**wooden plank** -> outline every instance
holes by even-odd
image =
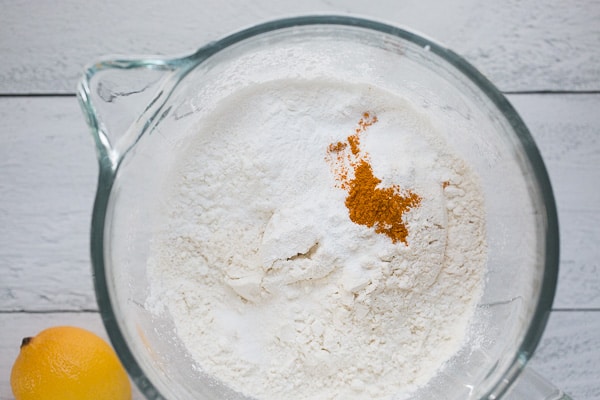
[[[77,326],[91,331],[97,334],[108,342],[109,340],[99,315],[95,313],[50,313],[46,314],[18,313],[0,313],[0,326],[4,327],[0,331],[0,399],[5,400],[14,400],[10,386],[10,372],[15,359],[18,355],[22,338],[27,337],[34,336],[42,330],[53,326],[66,325]],[[132,382],[133,394],[133,400],[143,400],[144,398],[139,392]]]
[[[84,66],[107,54],[143,54],[178,55],[187,53],[226,34],[265,20],[294,15],[321,13],[354,14],[410,28],[440,41],[469,60],[505,91],[532,90],[600,90],[600,3],[596,0],[548,0],[485,2],[473,0],[404,0],[400,2],[367,2],[359,0],[308,0],[300,2],[282,2],[270,0],[243,1],[235,0],[224,3],[216,0],[203,1],[185,0],[173,3],[156,0],[141,0],[125,2],[115,0],[93,1],[62,0],[53,2],[10,1],[3,5],[0,15],[0,93],[72,93]]]
[[[600,329],[600,312],[553,312],[545,334],[531,362],[531,366],[538,372],[578,400],[595,400],[600,398],[600,373],[597,367],[597,362],[600,358],[600,337],[597,333]],[[14,313],[0,314],[0,325],[11,329],[0,329],[0,400],[13,400],[9,384],[10,370],[18,352],[21,338],[33,335],[45,328],[57,325],[70,325],[79,326],[93,331],[106,339],[106,335],[99,316],[94,313],[58,313],[44,314]],[[134,400],[142,400],[141,394],[135,390]]]
[[[0,310],[71,310],[96,309],[91,277],[88,246],[89,225],[96,180],[95,152],[75,98],[0,98],[0,119],[4,122],[0,128],[0,244]],[[600,108],[600,95],[566,95],[538,96],[529,95],[509,97],[529,125],[546,160],[558,203],[562,245],[560,279],[555,308],[600,308],[599,246],[600,238],[600,197],[597,184],[600,180],[600,133],[600,117],[596,111]]]
[[[600,112],[600,95],[563,95],[559,96],[539,95],[513,95],[508,98],[521,114],[531,131],[545,161],[553,186],[558,208],[561,240],[560,276],[554,308],[600,308],[600,225]]]
[[[0,118],[3,122],[0,128],[0,214],[0,303],[0,310],[68,310],[97,309],[92,284],[89,251],[89,230],[97,173],[93,143],[75,98],[0,98]]]
[[[536,371],[575,399],[582,400],[600,399],[600,370],[597,365],[600,358],[600,311],[574,312],[576,311],[562,312],[555,311],[551,315],[548,325],[537,350],[529,365]]]

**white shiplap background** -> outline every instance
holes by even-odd
[[[90,218],[97,173],[93,144],[74,95],[75,86],[85,65],[106,54],[136,55],[140,54],[177,55],[191,52],[203,44],[243,27],[278,17],[312,13],[351,13],[410,28],[437,40],[466,57],[505,93],[529,126],[546,162],[557,200],[561,239],[561,266],[557,294],[549,325],[532,363],[538,371],[579,400],[600,399],[600,159],[600,0],[532,0],[526,1],[434,0],[307,0],[300,2],[265,0],[246,1],[186,0],[171,2],[158,1],[0,0],[0,399],[12,399],[9,383],[10,370],[22,337],[33,335],[45,327],[60,324],[75,324],[105,335],[95,304],[88,247]]]

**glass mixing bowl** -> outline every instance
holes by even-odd
[[[95,139],[100,170],[92,224],[91,248],[96,292],[102,318],[117,353],[139,389],[148,399],[240,399],[244,398],[200,371],[182,344],[168,315],[151,312],[145,304],[150,291],[146,268],[153,225],[157,222],[166,173],[180,154],[190,134],[200,134],[190,128],[222,98],[249,85],[284,78],[333,78],[371,84],[400,94],[433,120],[444,138],[481,178],[486,204],[488,254],[486,285],[473,322],[473,329],[481,334],[467,343],[428,385],[413,394],[416,399],[495,399],[508,395],[526,398],[561,398],[563,394],[525,367],[542,335],[551,307],[557,278],[559,243],[556,211],[551,187],[542,159],[525,125],[507,100],[491,83],[462,58],[439,44],[403,29],[363,19],[337,16],[309,16],[274,21],[249,28],[204,46],[192,55],[170,59],[154,58],[101,60],[88,68],[78,88],[79,98]]]

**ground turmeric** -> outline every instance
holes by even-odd
[[[351,220],[355,223],[375,229],[375,232],[387,235],[395,243],[400,241],[407,245],[408,229],[403,220],[403,214],[420,204],[421,198],[416,194],[410,191],[402,191],[398,185],[380,188],[381,179],[374,176],[368,157],[360,148],[360,135],[377,122],[377,117],[365,111],[359,122],[354,134],[347,137],[346,142],[338,142],[328,147],[328,157],[340,186],[348,192],[345,202]]]

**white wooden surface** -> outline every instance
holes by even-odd
[[[514,0],[492,1],[470,0],[317,0],[290,1],[264,0],[181,0],[177,1],[143,0],[130,1],[114,0],[95,1],[63,0],[57,1],[1,0],[0,25],[0,92],[38,93],[43,92],[72,92],[82,65],[101,55],[109,53],[134,54],[147,53],[168,55],[189,52],[209,41],[245,26],[277,17],[311,13],[352,13],[406,26],[439,40],[465,56],[486,74],[503,90],[600,90],[600,4],[598,0]]]
[[[74,0],[46,1],[0,0],[0,399],[12,399],[8,382],[11,366],[23,336],[31,336],[47,326],[72,323],[105,335],[98,313],[93,291],[88,247],[89,225],[97,172],[92,142],[74,96],[57,96],[72,93],[84,65],[105,54],[181,54],[241,27],[276,17],[318,12],[358,14],[409,27],[438,39],[470,60],[504,91],[528,124],[544,157],[553,184],[558,205],[561,239],[561,267],[558,288],[550,323],[532,363],[539,372],[580,400],[600,399],[600,201],[600,0],[570,0],[481,2],[477,0],[419,1],[308,0],[304,2],[187,0],[174,3],[155,0],[81,2]]]

